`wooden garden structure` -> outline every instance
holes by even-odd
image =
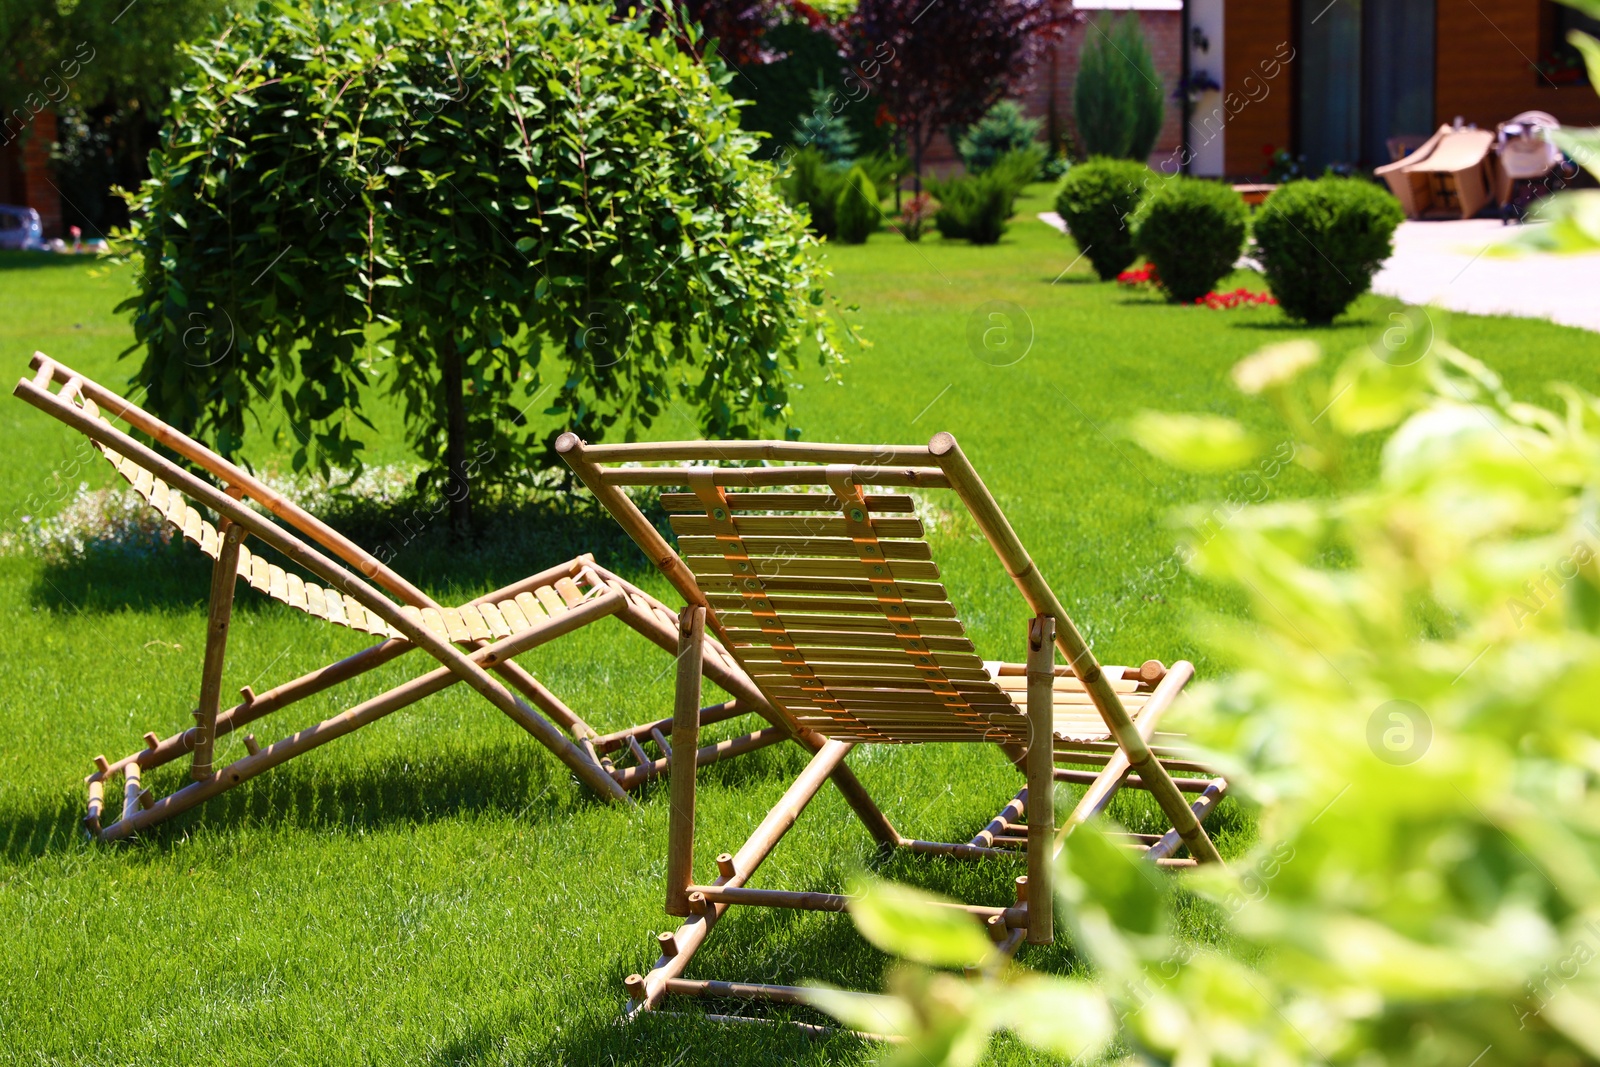
[[[670,757],[686,759],[666,738],[673,720],[649,722],[602,736],[516,661],[516,656],[612,615],[672,655],[678,654],[678,623],[672,610],[584,554],[456,607],[441,606],[391,568],[244,470],[120,396],[39,352],[31,363],[36,376],[19,380],[15,394],[84,435],[171,528],[213,560],[207,635],[192,727],[164,737],[147,732],[142,749],[113,762],[97,755],[88,783],[87,830],[102,840],[124,839],[267,770],[457,683],[465,682],[557,756],[595,795],[628,803],[628,790],[667,771]],[[258,694],[246,685],[232,707],[222,707],[222,682],[236,585],[240,582],[325,622],[369,633],[377,642],[345,658]],[[216,740],[285,707],[358,677],[421,646],[438,664],[433,670],[266,746],[245,734],[245,755],[221,767],[215,764]],[[765,727],[693,750],[698,765],[784,741],[792,732],[719,643],[705,642],[698,667],[735,698],[700,710],[696,723],[704,726],[753,712],[771,720]],[[145,783],[151,769],[188,757],[191,781],[157,799]],[[217,485],[113,425],[114,418],[217,480]],[[121,809],[115,821],[107,818],[106,791],[120,777]]]
[[[905,838],[880,814],[863,820],[881,847],[977,860],[1026,860],[1014,907],[960,906],[986,921],[1003,951],[1053,940],[1051,861],[1072,829],[1101,811],[1123,786],[1149,791],[1173,827],[1163,835],[1126,835],[1127,846],[1163,867],[1221,861],[1202,824],[1228,787],[1154,733],[1158,722],[1194,673],[1187,662],[1126,668],[1101,666],[952,435],[938,434],[927,447],[883,447],[777,442],[695,442],[588,446],[569,432],[555,448],[687,601],[680,617],[665,910],[686,919],[675,932],[659,934],[661,954],[647,974],[628,977],[629,1014],[652,1010],[671,994],[798,1002],[797,987],[684,978],[688,964],[720,917],[734,905],[843,912],[843,894],[754,888],[749,880],[815,794],[857,744],[988,743],[1000,745],[1025,775],[1026,785],[969,842],[945,843]],[[703,648],[720,641],[799,738],[811,738],[815,756],[741,848],[718,856],[715,878],[697,877],[692,867],[695,820],[695,768],[683,755],[696,748]],[[1030,609],[1026,663],[986,662],[979,657],[947,595],[909,490],[953,492],[988,540]],[[656,486],[678,540],[675,551],[625,491],[626,486]],[[1060,827],[1054,813],[1053,782],[1088,786]]]

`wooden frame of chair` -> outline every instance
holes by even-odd
[[[1068,835],[1128,787],[1149,792],[1173,827],[1166,835],[1125,835],[1126,846],[1163,867],[1221,861],[1202,824],[1228,787],[1155,731],[1160,719],[1193,675],[1192,665],[1151,660],[1136,668],[1101,666],[951,434],[937,434],[927,447],[708,441],[590,446],[566,433],[555,448],[683,596],[672,740],[674,754],[694,748],[700,695],[699,649],[716,637],[793,729],[825,736],[808,765],[737,852],[718,855],[715,880],[695,879],[695,775],[689,762],[674,755],[665,910],[686,920],[676,931],[659,935],[660,955],[648,973],[627,978],[628,1015],[653,1010],[672,994],[797,1003],[795,986],[686,980],[684,971],[713,926],[732,905],[845,911],[843,894],[752,888],[751,876],[856,744],[982,741],[999,744],[1025,776],[1024,786],[971,841],[951,843],[912,839],[889,827],[878,843],[922,853],[977,860],[1023,859],[1014,906],[954,905],[986,921],[1002,951],[1053,940],[1051,865]],[[942,586],[911,497],[895,490],[952,490],[976,522],[1030,607],[1026,663],[1012,664],[979,661]],[[676,551],[622,489],[636,484],[690,490],[662,494],[679,544]],[[1056,826],[1053,785],[1057,780],[1087,786],[1068,818]]]
[[[86,436],[172,527],[213,559],[206,642],[194,726],[163,738],[147,732],[142,749],[114,762],[97,755],[87,779],[86,829],[100,840],[124,839],[278,765],[463,680],[552,752],[595,794],[609,801],[630,802],[629,790],[666,772],[672,751],[664,733],[668,719],[601,735],[517,662],[514,657],[607,616],[614,616],[672,655],[677,652],[676,617],[665,605],[584,554],[455,608],[443,608],[391,568],[248,473],[115,393],[38,352],[31,363],[36,376],[19,380],[15,394]],[[221,688],[235,588],[240,578],[301,611],[381,638],[378,643],[258,695],[246,685],[233,707],[221,707]],[[441,665],[432,671],[264,747],[249,733],[243,738],[247,754],[222,768],[213,766],[216,740],[274,712],[373,670],[420,646]],[[693,750],[697,766],[757,749],[790,737],[790,731],[718,642],[704,647],[702,670],[736,697],[700,710],[704,726],[752,713],[769,720],[762,728]],[[190,783],[156,800],[143,783],[147,771],[187,756],[191,759]],[[220,489],[110,424],[109,414],[219,479]],[[250,551],[244,542],[251,537],[328,584],[320,587]],[[118,819],[106,818],[106,787],[120,774],[124,800]],[[210,507],[220,517],[215,527],[188,500]],[[403,601],[398,606],[373,586],[381,587]],[[653,758],[644,746],[654,744],[662,754]],[[258,504],[279,522],[245,504]]]

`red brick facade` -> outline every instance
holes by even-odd
[[[1017,95],[1031,116],[1046,117],[1050,112],[1052,102],[1062,134],[1077,142],[1073,102],[1080,55],[1085,43],[1099,34],[1091,23],[1075,27],[1046,55]],[[1178,11],[1142,11],[1137,14],[1161,81],[1166,104],[1165,119],[1151,162],[1168,158],[1180,149],[1182,137],[1182,109],[1173,96],[1182,77],[1182,13]],[[1092,21],[1097,14],[1120,18],[1125,12],[1086,12]]]
[[[52,111],[44,110],[34,116],[18,136],[15,121],[6,133],[11,139],[0,148],[0,203],[32,207],[40,214],[44,237],[49,238],[62,236],[61,197],[53,181],[50,155],[56,136],[56,117]]]
[[[1073,102],[1080,55],[1085,42],[1096,35],[1096,29],[1087,23],[1074,27],[1046,53],[1013,94],[1030,116],[1048,120],[1053,108],[1060,136],[1077,144]],[[1151,51],[1166,101],[1165,120],[1151,159],[1152,164],[1178,156],[1182,139],[1182,107],[1173,97],[1182,76],[1182,11],[1141,11],[1136,13]],[[951,144],[941,135],[930,148],[926,163],[928,170],[943,174],[956,168],[958,159]],[[1086,11],[1090,21],[1097,16],[1121,17],[1125,11]],[[1070,0],[1056,0],[1062,9],[1071,9]]]

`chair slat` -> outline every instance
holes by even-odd
[[[877,591],[873,584],[863,579],[835,578],[803,578],[784,575],[763,578],[752,586],[749,579],[736,577],[731,574],[696,575],[698,585],[707,592],[733,590],[740,592],[751,592],[763,590],[769,593],[823,593],[841,595],[877,596]],[[896,583],[903,598],[936,601],[948,600],[948,595],[944,586],[936,582],[921,582],[900,580]]]
[[[799,537],[848,537],[849,532],[844,519],[828,517],[801,518],[785,516],[735,516],[734,524],[739,534]],[[884,519],[875,524],[881,538],[921,538],[925,533],[920,519]],[[714,533],[711,519],[703,514],[695,515],[673,515],[670,520],[674,532],[680,535],[709,535]]]
[[[849,538],[837,537],[780,537],[753,536],[741,538],[740,542],[747,551],[777,558],[803,557],[807,556],[860,559],[863,554],[863,545]],[[891,560],[907,560],[928,561],[932,559],[931,548],[924,541],[883,541],[878,544],[882,557]],[[679,538],[679,551],[686,556],[719,555],[728,543],[711,536],[684,536]]]
[[[534,590],[534,595],[545,610],[546,614],[552,617],[558,616],[566,611],[567,607],[564,601],[554,589],[548,586],[541,586]]]
[[[760,616],[746,612],[729,612],[720,616],[726,626],[735,629],[753,629],[759,632],[767,628],[763,623],[774,623],[785,630],[878,633],[908,632],[910,625],[914,625],[917,631],[928,636],[962,636],[964,631],[959,621],[952,619],[918,619],[914,624],[894,623],[882,614],[872,615],[789,614],[781,613],[776,616]],[[841,641],[847,647],[853,642]]]
[[[781,557],[753,557],[748,560],[732,560],[719,556],[685,556],[685,561],[697,575],[728,575],[741,578],[750,575],[837,578],[886,581],[894,579],[921,580],[937,580],[940,576],[937,566],[931,562],[905,561],[889,563],[865,563],[858,560]]]
[[[830,493],[778,492],[740,492],[726,494],[731,508],[740,513],[767,511],[814,511],[836,515],[841,511],[841,505],[837,497]],[[914,513],[916,504],[911,496],[897,494],[866,495],[867,506],[875,513]],[[704,504],[692,493],[663,493],[660,497],[661,506],[669,512],[704,513]]]
[[[757,610],[750,606],[753,598],[758,597],[779,612],[810,612],[833,613],[872,610],[880,602],[864,597],[773,595],[716,593],[708,595],[708,601],[720,612]],[[906,600],[900,606],[914,618],[956,618],[955,607],[946,601]]]
[[[514,633],[528,629],[531,624],[516,600],[508,599],[498,605],[499,610],[508,625]]]
[[[494,639],[498,639],[510,636],[514,632],[497,606],[489,603],[481,603],[476,606]]]

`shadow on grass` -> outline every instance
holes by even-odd
[[[269,825],[323,831],[366,832],[483,812],[513,813],[521,821],[535,823],[564,816],[576,805],[594,803],[547,751],[529,739],[525,744],[478,744],[453,749],[448,754],[400,753],[357,764],[347,760],[319,766],[315,756],[271,770],[141,834],[133,845],[164,853],[178,840],[201,833],[231,832]],[[84,812],[84,793],[77,785],[69,791],[33,798],[33,808],[0,812],[0,859],[15,863],[80,845],[85,839],[80,822]],[[158,798],[186,785],[187,762],[181,760],[153,772],[147,783]],[[108,824],[121,810],[120,777],[107,792]]]
[[[1310,334],[1315,334],[1359,327],[1374,328],[1380,324],[1366,318],[1341,318],[1330,324],[1318,326],[1295,320],[1283,319],[1273,322],[1268,322],[1241,320],[1230,324],[1233,328],[1269,332],[1292,332]]]
[[[100,260],[99,256],[83,254],[62,254],[35,252],[6,251],[0,251],[0,273],[64,267],[93,265]]]
[[[592,506],[570,507],[565,499],[543,499],[512,505],[480,505],[470,537],[456,536],[441,506],[416,498],[382,507],[359,499],[342,502],[318,516],[410,580],[448,601],[494,589],[584,553],[593,553],[598,562],[635,582],[657,571],[611,516]],[[208,594],[211,561],[190,544],[178,543],[150,550],[134,551],[92,542],[77,559],[45,561],[29,596],[34,607],[58,613],[92,613],[124,610],[203,609]],[[250,611],[265,601],[252,593],[238,597],[236,610]],[[646,511],[664,527],[664,513],[653,507]],[[268,549],[267,558],[283,562]]]

